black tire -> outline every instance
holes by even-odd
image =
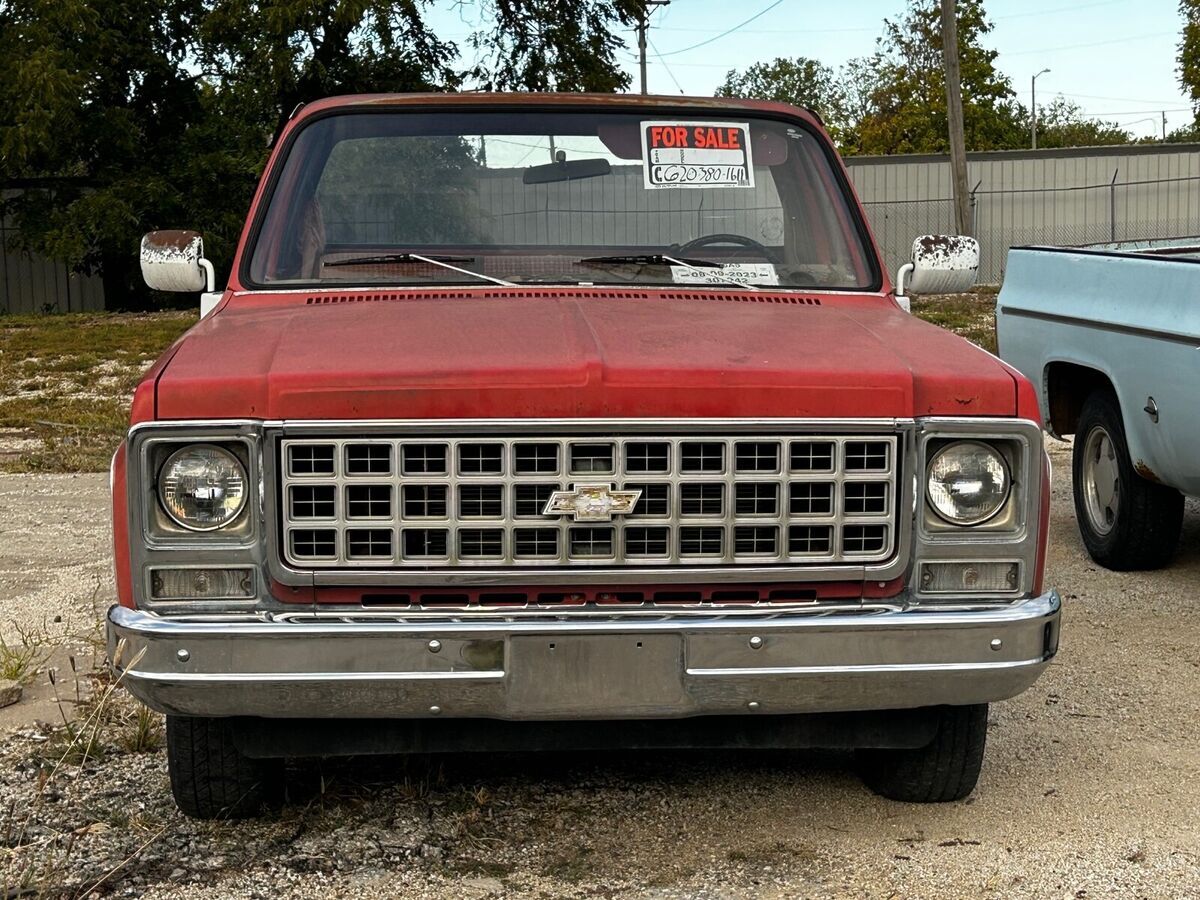
[[[175,716],[166,716],[166,731],[169,775],[173,795],[178,808],[188,816],[200,819],[232,819],[253,817],[281,799],[283,783],[283,760],[263,760],[246,757],[234,744],[232,727],[228,719]]]
[[[857,751],[860,775],[871,790],[887,799],[915,803],[950,802],[966,798],[976,786],[981,769],[986,739],[988,704],[942,707],[938,711],[939,722],[935,738],[925,747],[914,749],[871,749]]]
[[[1149,481],[1138,474],[1130,458],[1119,402],[1110,390],[1092,392],[1084,403],[1075,434],[1072,467],[1076,516],[1083,542],[1092,558],[1106,568],[1119,571],[1160,568],[1171,560],[1179,544],[1185,500],[1178,490]],[[1089,455],[1106,452],[1110,445],[1112,454],[1104,474],[1116,468],[1115,509],[1107,507],[1091,487],[1085,476],[1088,469],[1095,471],[1097,463],[1089,460]]]

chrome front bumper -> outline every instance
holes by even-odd
[[[129,691],[155,710],[176,715],[293,718],[364,718],[473,717],[520,720],[663,718],[744,713],[777,714],[893,709],[1000,701],[1029,688],[1056,653],[1061,604],[1055,591],[999,609],[783,613],[768,617],[732,617],[502,621],[350,621],[314,616],[283,620],[256,614],[178,618],[113,606],[108,615],[108,654]]]

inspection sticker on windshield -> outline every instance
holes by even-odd
[[[674,283],[684,284],[727,285],[732,282],[739,284],[768,285],[779,285],[778,273],[773,265],[760,263],[727,263],[720,266],[709,267],[671,266],[672,279]]]
[[[643,156],[644,184],[647,189],[676,188],[753,188],[753,170],[748,123],[712,122],[644,121],[641,126]]]

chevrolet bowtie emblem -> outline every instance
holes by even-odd
[[[611,521],[612,516],[631,513],[641,495],[641,490],[615,490],[609,485],[576,485],[573,491],[554,491],[542,513],[547,516],[571,515],[575,521],[588,522]]]

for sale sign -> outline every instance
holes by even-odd
[[[644,184],[647,189],[676,188],[753,188],[753,164],[747,123],[711,122],[650,121],[641,123],[644,170]]]

